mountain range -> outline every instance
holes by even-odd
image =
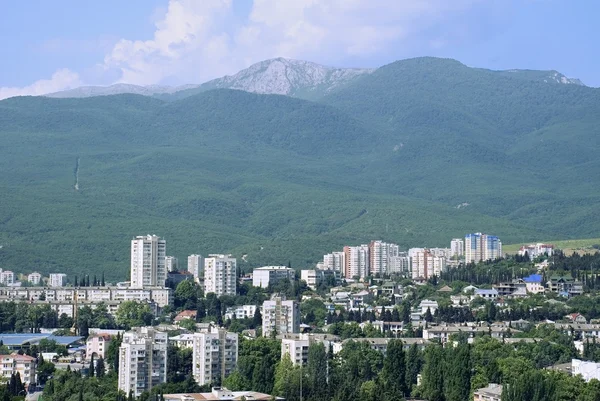
[[[264,264],[291,264],[299,269],[311,266],[327,252],[374,239],[393,241],[403,246],[447,246],[451,238],[478,231],[499,235],[505,243],[545,239],[597,237],[600,169],[597,153],[600,143],[600,91],[545,71],[494,71],[468,67],[455,60],[424,57],[398,61],[374,70],[335,70],[304,62],[277,59],[260,63],[233,76],[176,91],[69,98],[17,97],[0,101],[0,141],[2,148],[0,187],[4,196],[0,206],[0,268],[23,272],[30,271],[99,274],[104,271],[108,279],[125,279],[128,273],[129,238],[151,232],[167,238],[167,253],[183,259],[191,253],[234,253],[244,269]]]

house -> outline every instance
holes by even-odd
[[[479,289],[475,291],[475,296],[483,298],[487,300],[495,300],[498,296],[498,291],[495,289]]]
[[[542,282],[542,275],[538,274],[533,274],[523,278],[523,282],[525,283],[527,292],[531,294],[535,294],[544,293],[545,289]]]
[[[574,323],[583,324],[587,324],[587,319],[582,315],[578,313],[573,313],[565,316],[566,318],[567,319]]]
[[[588,324],[566,323],[555,323],[554,325],[556,330],[562,331],[563,333],[580,337],[584,339],[587,338],[600,338],[600,324]]]
[[[447,285],[446,285],[441,288],[437,290],[437,292],[444,293],[450,293],[454,290],[452,288]]]
[[[181,349],[188,348],[190,349],[193,348],[194,339],[194,335],[192,334],[186,333],[188,334],[181,334],[173,337],[169,337],[168,340],[169,344],[174,345]]]
[[[587,382],[593,379],[600,380],[600,363],[591,362],[578,360],[579,359],[572,359],[571,366],[572,364],[572,375],[575,376],[579,375]]]
[[[462,292],[466,294],[470,293],[474,293],[477,289],[478,291],[478,287],[471,285],[467,285],[469,286],[464,287],[462,291]]]
[[[566,276],[561,276],[555,275],[550,277],[549,281],[547,283],[547,287],[549,291],[559,293],[559,295],[566,297],[570,297],[580,295],[583,293],[583,284],[579,281],[574,280],[572,277]]]
[[[490,383],[487,387],[481,388],[475,391],[473,401],[500,401],[502,393],[502,385],[494,383]]]
[[[469,299],[467,296],[463,295],[453,295],[450,297],[451,303],[452,301],[452,306],[457,307],[461,307],[468,306],[469,304]]]
[[[369,291],[364,290],[352,295],[351,294],[352,308],[356,308],[360,306],[366,305],[372,302],[373,297]]]
[[[177,324],[184,320],[188,320],[190,319],[195,320],[197,312],[198,311],[192,310],[184,310],[175,316],[174,321]]]
[[[503,296],[507,296],[512,295],[519,290],[521,294],[526,294],[526,284],[521,280],[517,279],[510,282],[501,283],[491,286],[498,291],[498,296],[502,297]]]

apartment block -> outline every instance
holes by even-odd
[[[225,319],[233,319],[234,317],[237,319],[245,319],[247,318],[252,319],[256,313],[257,305],[246,304],[248,305],[241,305],[227,308],[225,315],[224,314]]]
[[[228,295],[234,296],[236,294],[237,272],[237,260],[230,255],[216,254],[212,254],[204,260],[204,290],[205,294],[211,293],[215,293],[217,296]]]
[[[460,238],[455,238],[451,240],[450,251],[450,258],[459,259],[463,258],[464,256],[465,243],[464,239]]]
[[[227,332],[226,329],[211,327],[208,332],[194,333],[193,337],[193,375],[196,381],[200,385],[211,384],[219,384],[236,369],[238,357],[238,333]]]
[[[518,253],[521,257],[526,255],[532,260],[540,256],[547,255],[552,256],[554,249],[554,245],[550,244],[536,243],[538,244],[532,244],[525,246],[521,246]]]
[[[15,276],[14,272],[6,270],[1,270],[0,268],[0,284],[2,284],[6,286],[12,286],[15,282]]]
[[[166,241],[155,235],[137,236],[131,242],[131,287],[135,288],[139,288],[161,286],[165,286],[165,282],[167,277],[167,272],[165,263],[166,253]]]
[[[287,354],[294,365],[306,365],[308,361],[308,353],[310,345],[317,343],[323,343],[327,352],[330,346],[339,341],[339,337],[328,334],[286,334],[277,337],[281,337],[281,356],[282,360]]]
[[[178,258],[174,256],[165,256],[165,267],[167,271],[167,272],[171,272],[178,271],[179,269],[178,262]]]
[[[270,284],[272,285],[280,281],[292,281],[295,276],[295,271],[292,269],[285,266],[262,266],[264,267],[255,268],[253,271],[253,286],[256,287],[267,288]]]
[[[324,255],[322,265],[324,269],[331,270],[338,272],[342,275],[344,275],[345,269],[345,258],[346,254],[342,251],[343,252],[333,252],[329,254]]]
[[[33,285],[37,286],[38,285],[41,283],[42,279],[42,278],[41,274],[37,272],[33,272],[27,276],[27,281]]]
[[[154,386],[166,382],[167,374],[167,333],[158,331],[151,327],[138,327],[124,333],[122,344],[119,349],[119,367],[118,388],[126,394],[132,393],[136,397],[140,396],[143,392],[151,390]]]
[[[477,263],[482,261],[493,260],[502,257],[502,244],[500,240],[497,236],[479,233],[474,233],[465,235],[465,263]]]
[[[369,263],[370,273],[374,275],[378,274],[381,275],[389,273],[390,265],[390,259],[399,255],[399,247],[395,244],[388,243],[381,241],[371,241],[369,245],[369,256],[370,260]]]
[[[66,281],[67,275],[62,273],[53,273],[49,275],[48,286],[51,287],[63,287],[66,283]]]
[[[270,300],[264,301],[263,305],[262,316],[263,323],[262,328],[262,332],[263,336],[268,337],[274,332],[277,334],[299,333],[300,329],[300,315],[299,306],[297,302],[293,300],[286,300],[284,296],[280,296],[274,295]]]
[[[358,246],[344,246],[345,261],[344,276],[347,278],[356,278],[354,277],[363,278],[369,274],[370,268],[369,245],[362,245]]]
[[[414,279],[419,278],[428,279],[434,276],[438,276],[447,269],[446,258],[442,256],[436,256],[430,249],[424,248],[411,248],[409,251],[409,255],[411,267],[412,278]]]
[[[30,356],[24,355],[20,355],[16,353],[13,353],[9,355],[0,355],[0,377],[9,380],[12,374],[19,374],[22,382],[28,384],[36,382],[36,359]]]
[[[106,353],[110,344],[112,337],[107,334],[102,333],[100,334],[92,335],[88,337],[86,344],[86,359],[90,360],[93,355],[95,360],[99,358],[106,359]]]
[[[200,284],[204,279],[204,259],[201,255],[197,254],[193,254],[188,256],[187,263],[187,270],[193,274],[194,280],[195,282]]]

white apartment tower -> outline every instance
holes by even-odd
[[[33,285],[35,286],[39,285],[42,279],[42,278],[41,274],[37,272],[33,272],[27,276],[27,281]]]
[[[178,263],[178,258],[174,256],[166,256],[165,259],[165,265],[167,272],[171,272],[178,271],[179,268]]]
[[[464,256],[464,245],[465,243],[463,239],[459,238],[456,238],[451,240],[450,252],[450,256],[451,258],[460,259]]]
[[[474,233],[465,235],[465,263],[477,263],[481,261],[493,260],[502,257],[502,244],[500,240],[497,236],[479,233]]]
[[[144,236],[138,236],[131,241],[131,288],[158,287],[164,287],[167,276],[167,272],[165,264],[166,250],[166,241],[155,235],[148,235]]]
[[[63,287],[66,283],[66,279],[67,275],[66,274],[58,273],[53,273],[49,275],[48,286],[51,287]]]
[[[370,270],[369,245],[362,245],[358,246],[344,246],[345,260],[344,276],[347,278],[352,278],[354,277],[363,278],[367,276]]]
[[[263,305],[262,316],[263,323],[262,326],[262,332],[263,336],[267,337],[271,335],[273,331],[277,334],[299,333],[300,329],[300,313],[298,303],[293,300],[286,300],[284,296],[273,295],[271,300],[264,301]]]
[[[12,286],[15,282],[15,276],[14,272],[0,269],[0,284],[3,284],[7,286]]]
[[[336,271],[343,275],[345,270],[345,254],[342,250],[341,252],[333,252],[329,254],[324,255],[323,260],[323,265],[324,269]]]
[[[214,293],[218,296],[227,295],[235,296],[236,292],[237,270],[237,260],[230,255],[212,254],[204,260],[204,288],[205,294]]]
[[[410,261],[408,256],[406,252],[399,252],[397,256],[393,256],[389,258],[388,274],[397,274],[405,276],[410,276]]]
[[[124,333],[122,343],[119,349],[119,367],[118,388],[126,394],[132,393],[134,397],[140,396],[144,391],[148,391],[153,387],[161,383],[165,383],[167,378],[167,333],[158,331],[151,327],[138,327]]]
[[[382,241],[372,241],[369,245],[370,267],[370,271],[373,275],[378,274],[382,275],[389,273],[390,263],[390,258],[398,256],[399,252],[399,248],[397,244],[386,243]]]
[[[238,353],[238,334],[229,332],[225,329],[211,327],[208,332],[195,333],[193,336],[193,375],[196,381],[199,385],[203,385],[211,383],[220,385],[226,377],[230,375],[237,367]]]
[[[428,279],[434,276],[438,276],[446,270],[446,258],[443,256],[436,256],[436,254],[430,250],[425,248],[413,248],[409,250],[409,256],[411,265],[412,277],[413,279],[420,278]]]
[[[204,278],[204,259],[202,255],[196,254],[188,256],[187,263],[187,270],[193,274],[194,280],[196,283],[200,283]]]

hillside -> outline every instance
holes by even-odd
[[[444,246],[453,237],[477,230],[499,234],[505,243],[597,236],[598,217],[594,207],[600,199],[600,164],[597,160],[600,98],[598,90],[576,85],[556,85],[467,67],[455,61],[425,58],[396,62],[348,83],[315,102],[284,96],[255,94],[227,89],[213,90],[169,102],[139,95],[104,96],[79,99],[15,98],[0,101],[0,140],[4,151],[0,163],[3,200],[0,204],[0,267],[19,271],[105,272],[109,279],[127,278],[129,239],[135,235],[155,233],[166,238],[168,253],[183,260],[190,253],[233,252],[237,257],[247,253],[248,266],[289,263],[296,267],[312,266],[324,253],[348,244],[379,238],[407,246]]]

